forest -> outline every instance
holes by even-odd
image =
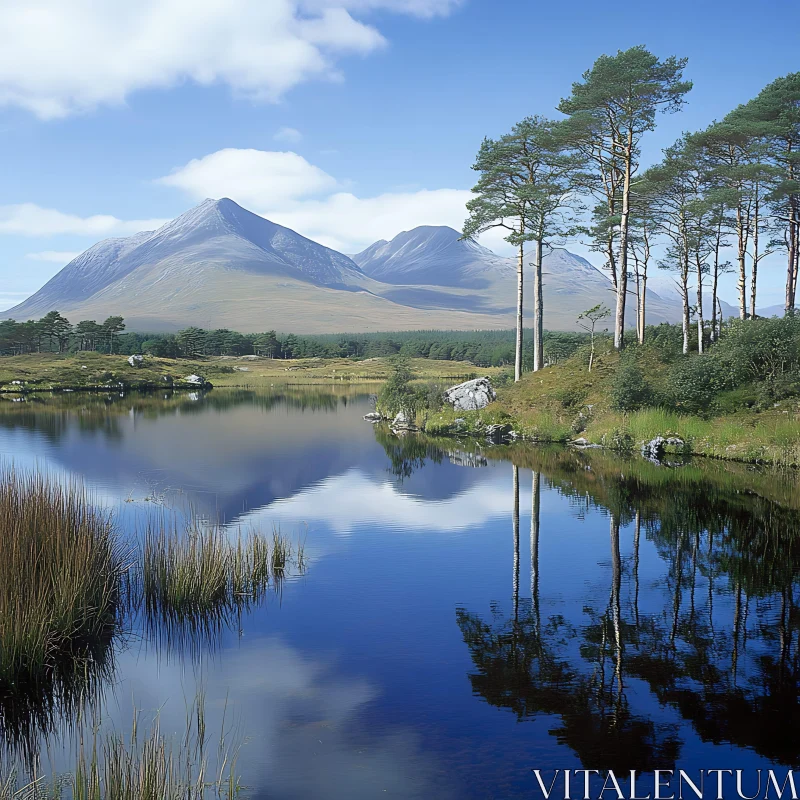
[[[396,355],[450,361],[468,361],[480,367],[514,364],[514,331],[423,331],[352,334],[296,335],[273,332],[245,334],[225,329],[209,330],[194,327],[185,329],[174,334],[125,332],[124,318],[118,316],[110,317],[102,323],[82,321],[74,325],[58,312],[50,312],[39,320],[20,323],[10,320],[0,322],[0,355],[19,355],[32,352],[75,353],[88,351],[129,355],[142,354],[165,358],[200,358],[210,356],[231,356],[258,355],[273,359],[322,358],[350,358],[357,360]],[[557,363],[570,356],[588,339],[584,333],[548,332],[545,337],[545,350],[550,363]],[[528,330],[526,356],[527,367],[532,366],[532,335]]]

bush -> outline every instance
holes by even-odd
[[[627,431],[622,431],[618,429],[614,429],[608,434],[603,436],[601,440],[604,446],[617,451],[625,453],[629,453],[633,451],[635,442],[631,433]]]
[[[716,410],[722,414],[730,414],[735,413],[745,408],[751,408],[758,404],[760,399],[758,388],[751,385],[746,385],[736,389],[724,391],[716,397],[714,402]]]
[[[724,372],[726,388],[735,388],[743,384],[760,380],[773,380],[785,374],[800,371],[800,316],[795,314],[786,317],[740,321],[735,320],[726,325],[722,337],[712,350],[713,356]]]
[[[561,404],[564,409],[572,409],[577,408],[582,405],[588,395],[588,391],[585,387],[568,386],[558,389],[555,393],[555,397]]]
[[[642,371],[638,364],[632,360],[628,359],[622,362],[615,376],[611,389],[611,406],[616,410],[627,412],[633,411],[648,405],[653,401],[653,391],[645,379]]]
[[[392,373],[377,395],[376,409],[385,416],[394,416],[401,411],[411,418],[416,413],[417,399],[415,393],[411,386],[411,382],[414,377],[406,359],[397,359],[392,365]]]
[[[678,410],[694,414],[707,415],[711,412],[717,394],[724,388],[725,378],[722,368],[712,354],[690,356],[683,358],[675,363],[670,371],[669,377],[668,400]]]
[[[800,374],[785,373],[780,375],[775,375],[762,382],[757,388],[756,403],[759,408],[764,409],[771,407],[776,403],[782,400],[800,395]]]

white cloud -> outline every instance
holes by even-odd
[[[249,209],[341,252],[355,253],[379,239],[390,239],[400,232],[421,225],[446,225],[460,231],[466,216],[465,204],[471,195],[470,190],[449,188],[389,192],[370,197],[360,197],[350,192],[336,191],[339,185],[336,179],[293,152],[274,152],[251,149],[225,149],[192,161],[158,182],[183,189],[194,199],[229,197]],[[481,238],[484,244],[502,251],[507,249],[500,233]]]
[[[40,261],[63,264],[67,264],[79,255],[81,251],[48,251],[28,253],[25,258]]]
[[[299,130],[291,127],[282,127],[274,134],[273,138],[277,141],[281,141],[289,143],[296,143],[302,140],[303,136]]]
[[[340,534],[349,534],[359,527],[378,524],[384,528],[408,531],[447,532],[461,531],[484,525],[487,521],[510,514],[513,504],[513,492],[507,476],[499,471],[480,484],[466,489],[458,494],[442,500],[428,500],[405,493],[389,481],[378,481],[355,468],[344,474],[330,477],[293,495],[238,518],[237,525],[261,526],[279,521],[321,523]]]
[[[166,220],[161,219],[139,220],[122,220],[110,215],[96,215],[84,217],[42,207],[31,202],[21,204],[0,206],[0,233],[30,236],[45,236],[65,234],[100,237],[114,235],[126,235],[145,230],[153,230],[161,226]]]
[[[339,80],[338,59],[349,54],[367,55],[386,44],[379,30],[351,16],[381,9],[425,18],[449,13],[461,0],[142,0],[134,4],[117,0],[5,0],[0,6],[0,29],[3,33],[0,55],[0,104],[23,107],[44,119],[55,118],[109,104],[120,104],[136,90],[171,87],[187,81],[202,85],[225,84],[240,95],[256,100],[275,101],[297,84],[312,79]]]
[[[306,200],[285,208],[266,208],[262,213],[270,219],[295,230],[325,245],[344,252],[356,252],[380,239],[390,239],[403,230],[408,230],[421,225],[447,225],[459,231],[466,217],[465,204],[470,196],[469,190],[445,189],[387,193],[372,197],[360,198],[351,193],[339,192],[318,200]]]
[[[202,158],[193,160],[183,167],[157,181],[162,184],[180,188],[196,199],[230,197],[251,210],[267,207],[277,207],[291,199],[305,197],[333,190],[337,184],[334,178],[293,152],[274,152],[251,149],[230,149],[219,150]]]

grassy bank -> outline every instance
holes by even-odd
[[[94,389],[99,390],[119,389],[120,385],[132,389],[164,388],[172,385],[176,388],[192,388],[183,379],[192,374],[200,375],[216,386],[251,388],[267,387],[273,384],[329,384],[333,382],[382,382],[391,374],[391,359],[383,358],[361,360],[316,358],[288,360],[253,357],[211,357],[204,359],[167,359],[147,356],[140,367],[130,366],[127,356],[86,352],[74,354],[32,354],[0,358],[0,391],[9,392]],[[466,362],[411,359],[414,372],[421,378],[455,382],[485,372]],[[487,374],[498,374],[499,368],[489,368]]]
[[[652,406],[623,411],[615,406],[615,395],[623,366],[617,353],[608,350],[597,358],[595,367],[590,373],[581,355],[536,373],[526,373],[519,383],[498,387],[498,400],[482,411],[457,413],[448,408],[418,411],[418,423],[431,435],[482,435],[489,424],[509,424],[520,437],[530,441],[567,443],[580,440],[618,450],[634,450],[658,436],[680,438],[685,445],[667,446],[666,451],[677,451],[730,460],[800,466],[800,396],[793,394],[777,399],[765,398],[762,387],[751,385],[719,393],[703,412],[691,414],[663,406]],[[642,352],[638,357],[639,368],[647,377],[649,389],[657,396],[669,396],[670,372],[654,353]]]

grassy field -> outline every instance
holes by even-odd
[[[138,386],[164,386],[170,377],[179,385],[183,379],[192,374],[199,374],[216,386],[255,388],[276,384],[308,384],[352,381],[381,382],[390,374],[390,359],[380,358],[357,361],[338,359],[277,360],[254,357],[216,357],[194,360],[147,357],[141,367],[131,367],[126,356],[87,352],[75,354],[34,354],[0,358],[0,390],[6,391],[64,389],[75,389],[114,386],[120,383],[134,388]],[[411,359],[412,370],[421,378],[431,380],[456,381],[483,374],[494,375],[500,371],[496,368],[476,368],[472,363]]]

